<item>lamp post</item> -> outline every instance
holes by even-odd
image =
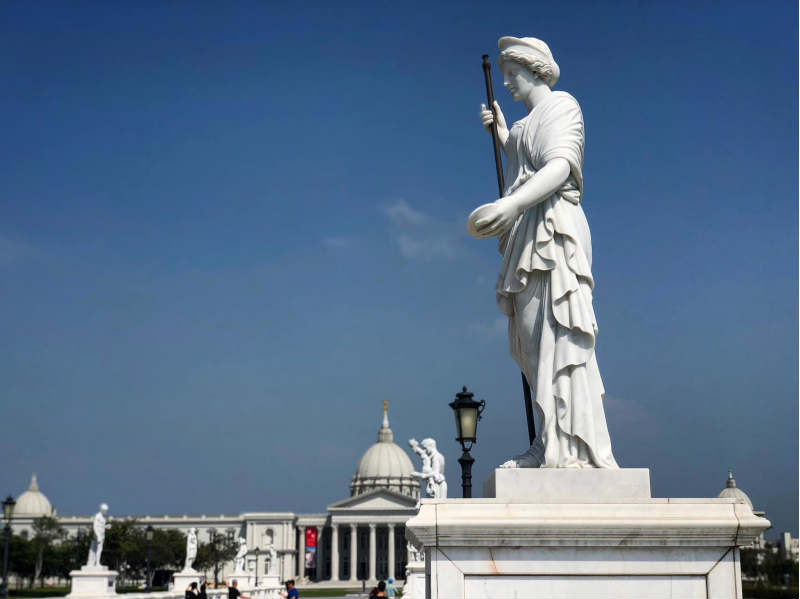
[[[456,399],[448,405],[453,409],[456,423],[457,433],[456,440],[461,444],[462,454],[458,461],[461,466],[462,474],[462,498],[472,498],[471,468],[475,460],[469,453],[472,446],[476,441],[476,434],[477,424],[485,407],[485,400],[475,401],[465,385],[460,392],[456,394]]]
[[[16,502],[10,494],[3,503],[3,508],[4,530],[5,535],[4,546],[2,588],[0,588],[0,597],[6,599],[8,595],[8,580],[7,576],[8,568],[9,540],[10,542],[11,528],[10,523],[13,516],[14,507]]]
[[[259,562],[260,550],[257,546],[254,551],[255,555],[255,579],[254,586],[257,587],[258,585],[258,570]]]
[[[218,586],[218,570],[219,572],[218,563],[219,559],[218,558],[217,533],[216,529],[212,528],[209,532],[211,540],[214,553],[214,588],[216,589]]]
[[[146,584],[147,592],[151,592],[151,572],[150,567],[151,543],[153,539],[154,535],[154,529],[152,525],[148,525],[145,530],[146,542]]]

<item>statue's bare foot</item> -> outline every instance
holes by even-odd
[[[538,442],[538,438],[525,452],[501,464],[499,468],[536,468],[541,467],[543,463],[544,451],[543,445]]]

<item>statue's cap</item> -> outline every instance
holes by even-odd
[[[552,75],[546,83],[551,87],[557,82],[560,74],[560,70],[556,62],[548,45],[543,41],[537,38],[529,37],[518,38],[511,36],[503,36],[498,41],[498,45],[501,55],[501,61],[504,54],[515,54],[539,61],[549,65],[552,71]]]

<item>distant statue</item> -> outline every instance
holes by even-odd
[[[198,543],[197,538],[197,528],[190,528],[187,534],[186,555],[184,570],[193,570],[193,564],[197,556]]]
[[[99,505],[99,511],[95,514],[92,525],[93,535],[86,565],[89,567],[101,567],[100,559],[102,554],[105,536],[105,532],[110,526],[107,522],[107,516],[109,508],[107,504],[103,503]]]
[[[419,455],[422,462],[422,467],[421,472],[414,472],[413,474],[426,481],[426,492],[429,498],[442,499],[447,497],[447,484],[445,478],[445,457],[437,450],[435,440],[427,438],[420,443],[413,438],[409,440],[409,444],[415,454]]]
[[[243,537],[239,537],[238,542],[238,547],[237,552],[234,559],[234,573],[243,574],[245,573],[245,557],[247,553],[247,548],[246,539]]]
[[[424,556],[423,552],[419,551],[411,542],[407,542],[407,551],[409,555],[409,562],[419,562],[424,561]]]
[[[277,575],[278,562],[277,557],[277,551],[273,543],[266,548],[267,555],[266,560],[267,560],[266,567],[266,573],[268,576]]]
[[[524,374],[534,398],[533,406],[540,428],[533,444],[521,453],[501,465],[505,468],[540,467],[563,468],[619,468],[613,456],[603,405],[604,390],[594,349],[598,328],[592,304],[592,254],[590,230],[582,207],[583,194],[584,122],[581,109],[575,98],[564,91],[551,91],[559,77],[560,70],[547,44],[536,38],[503,37],[499,39],[499,64],[505,85],[514,100],[524,103],[527,115],[509,128],[498,104],[481,107],[479,118],[488,133],[495,126],[507,162],[504,197],[479,207],[470,214],[467,227],[473,238],[497,237],[503,258],[496,289],[499,310],[508,317],[511,355]]]

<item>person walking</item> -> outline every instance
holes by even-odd
[[[387,581],[386,590],[386,596],[389,598],[393,598],[397,596],[398,591],[397,587],[393,584],[394,580],[391,576]]]

